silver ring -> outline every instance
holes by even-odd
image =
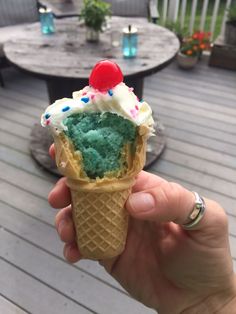
[[[203,198],[199,196],[199,194],[195,192],[193,192],[195,197],[195,203],[194,207],[192,211],[188,217],[188,222],[184,224],[182,224],[182,227],[187,230],[190,230],[198,224],[203,217],[205,212],[206,207],[205,202]]]

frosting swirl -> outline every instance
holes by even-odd
[[[125,83],[121,82],[113,88],[105,92],[102,92],[90,86],[86,86],[81,90],[73,93],[73,98],[65,98],[58,100],[48,107],[41,117],[41,122],[42,126],[51,128],[58,133],[68,129],[63,123],[64,119],[73,114],[85,112],[108,112],[116,114],[124,118],[129,120],[138,126],[143,125],[147,126],[149,129],[149,136],[153,134],[153,126],[154,122],[152,116],[152,111],[149,105],[145,102],[138,100],[137,96],[133,93],[133,89],[128,87]]]

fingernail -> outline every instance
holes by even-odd
[[[131,194],[128,200],[129,205],[128,205],[132,210],[134,212],[147,212],[152,211],[155,207],[155,201],[152,195],[148,193],[133,193],[135,194]]]
[[[61,220],[58,226],[58,231],[60,237],[62,233],[62,231],[65,227],[67,223],[67,221],[63,219],[64,220]]]
[[[68,244],[64,246],[64,253],[63,251],[65,259],[67,260],[69,255],[69,249],[70,249]]]

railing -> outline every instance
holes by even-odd
[[[231,4],[231,0],[217,0],[213,1],[205,0],[197,1],[199,0],[159,0],[158,4],[160,16],[160,22],[164,25],[171,23],[176,25],[178,24],[179,29],[187,29],[191,35],[194,31],[194,30],[207,31],[211,32],[211,39],[215,38],[217,34],[218,35],[224,33],[225,22],[227,17],[227,8],[229,8]],[[197,11],[198,13],[198,19],[196,19]],[[200,11],[200,20],[199,17],[199,9]],[[209,19],[209,14],[210,16],[210,22]],[[206,25],[206,20],[207,22],[208,25]]]

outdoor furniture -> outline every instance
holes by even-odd
[[[97,44],[89,43],[85,40],[85,26],[75,18],[64,19],[56,20],[56,33],[49,36],[45,36],[40,33],[40,28],[38,23],[32,25],[25,28],[24,36],[19,36],[5,44],[4,49],[6,56],[11,63],[20,69],[28,73],[46,81],[49,97],[49,102],[52,103],[57,99],[65,97],[71,97],[73,91],[81,89],[88,84],[88,79],[93,66],[101,59],[110,59],[118,63],[123,71],[125,82],[131,87],[133,87],[137,96],[142,100],[144,78],[147,76],[157,72],[169,64],[174,58],[179,48],[179,42],[176,36],[170,31],[162,27],[153,24],[142,18],[131,18],[113,17],[109,23],[109,27],[101,35],[100,41]],[[111,34],[113,30],[122,30],[122,28],[130,23],[138,28],[139,38],[138,57],[133,59],[124,59],[122,54],[121,47],[113,47],[111,44]],[[31,148],[34,156],[39,163],[50,169],[51,162],[48,158],[48,147],[51,142],[45,134],[46,130],[40,127],[36,127]],[[148,165],[157,159],[165,145],[164,136],[163,131],[157,128],[157,136],[152,138],[149,144],[147,161]]]
[[[2,86],[4,85],[2,76],[1,69],[7,66],[7,64],[3,50],[3,46],[5,42],[13,37],[17,36],[24,28],[25,24],[34,22],[38,21],[38,2],[35,0],[0,0],[0,82]]]
[[[111,4],[112,15],[131,17],[143,17],[150,18],[155,24],[159,16],[157,8],[157,0],[104,0]],[[52,9],[55,17],[58,18],[70,17],[79,16],[81,10],[83,6],[83,0],[39,0],[42,5]]]
[[[112,14],[117,16],[136,17],[146,17],[146,18],[150,17],[153,22],[156,22],[159,17],[159,14],[157,8],[157,0],[106,0],[105,1],[111,4],[111,8]]]
[[[8,26],[13,25],[17,25],[26,23],[30,23],[34,22],[38,20],[38,4],[36,0],[0,0],[0,27]]]
[[[61,18],[74,17],[79,16],[81,9],[83,5],[83,0],[39,0],[39,3],[43,6],[51,9],[55,17],[60,19]]]
[[[236,70],[236,46],[226,44],[223,36],[218,36],[213,45],[209,60],[209,65],[223,68],[231,70]]]

